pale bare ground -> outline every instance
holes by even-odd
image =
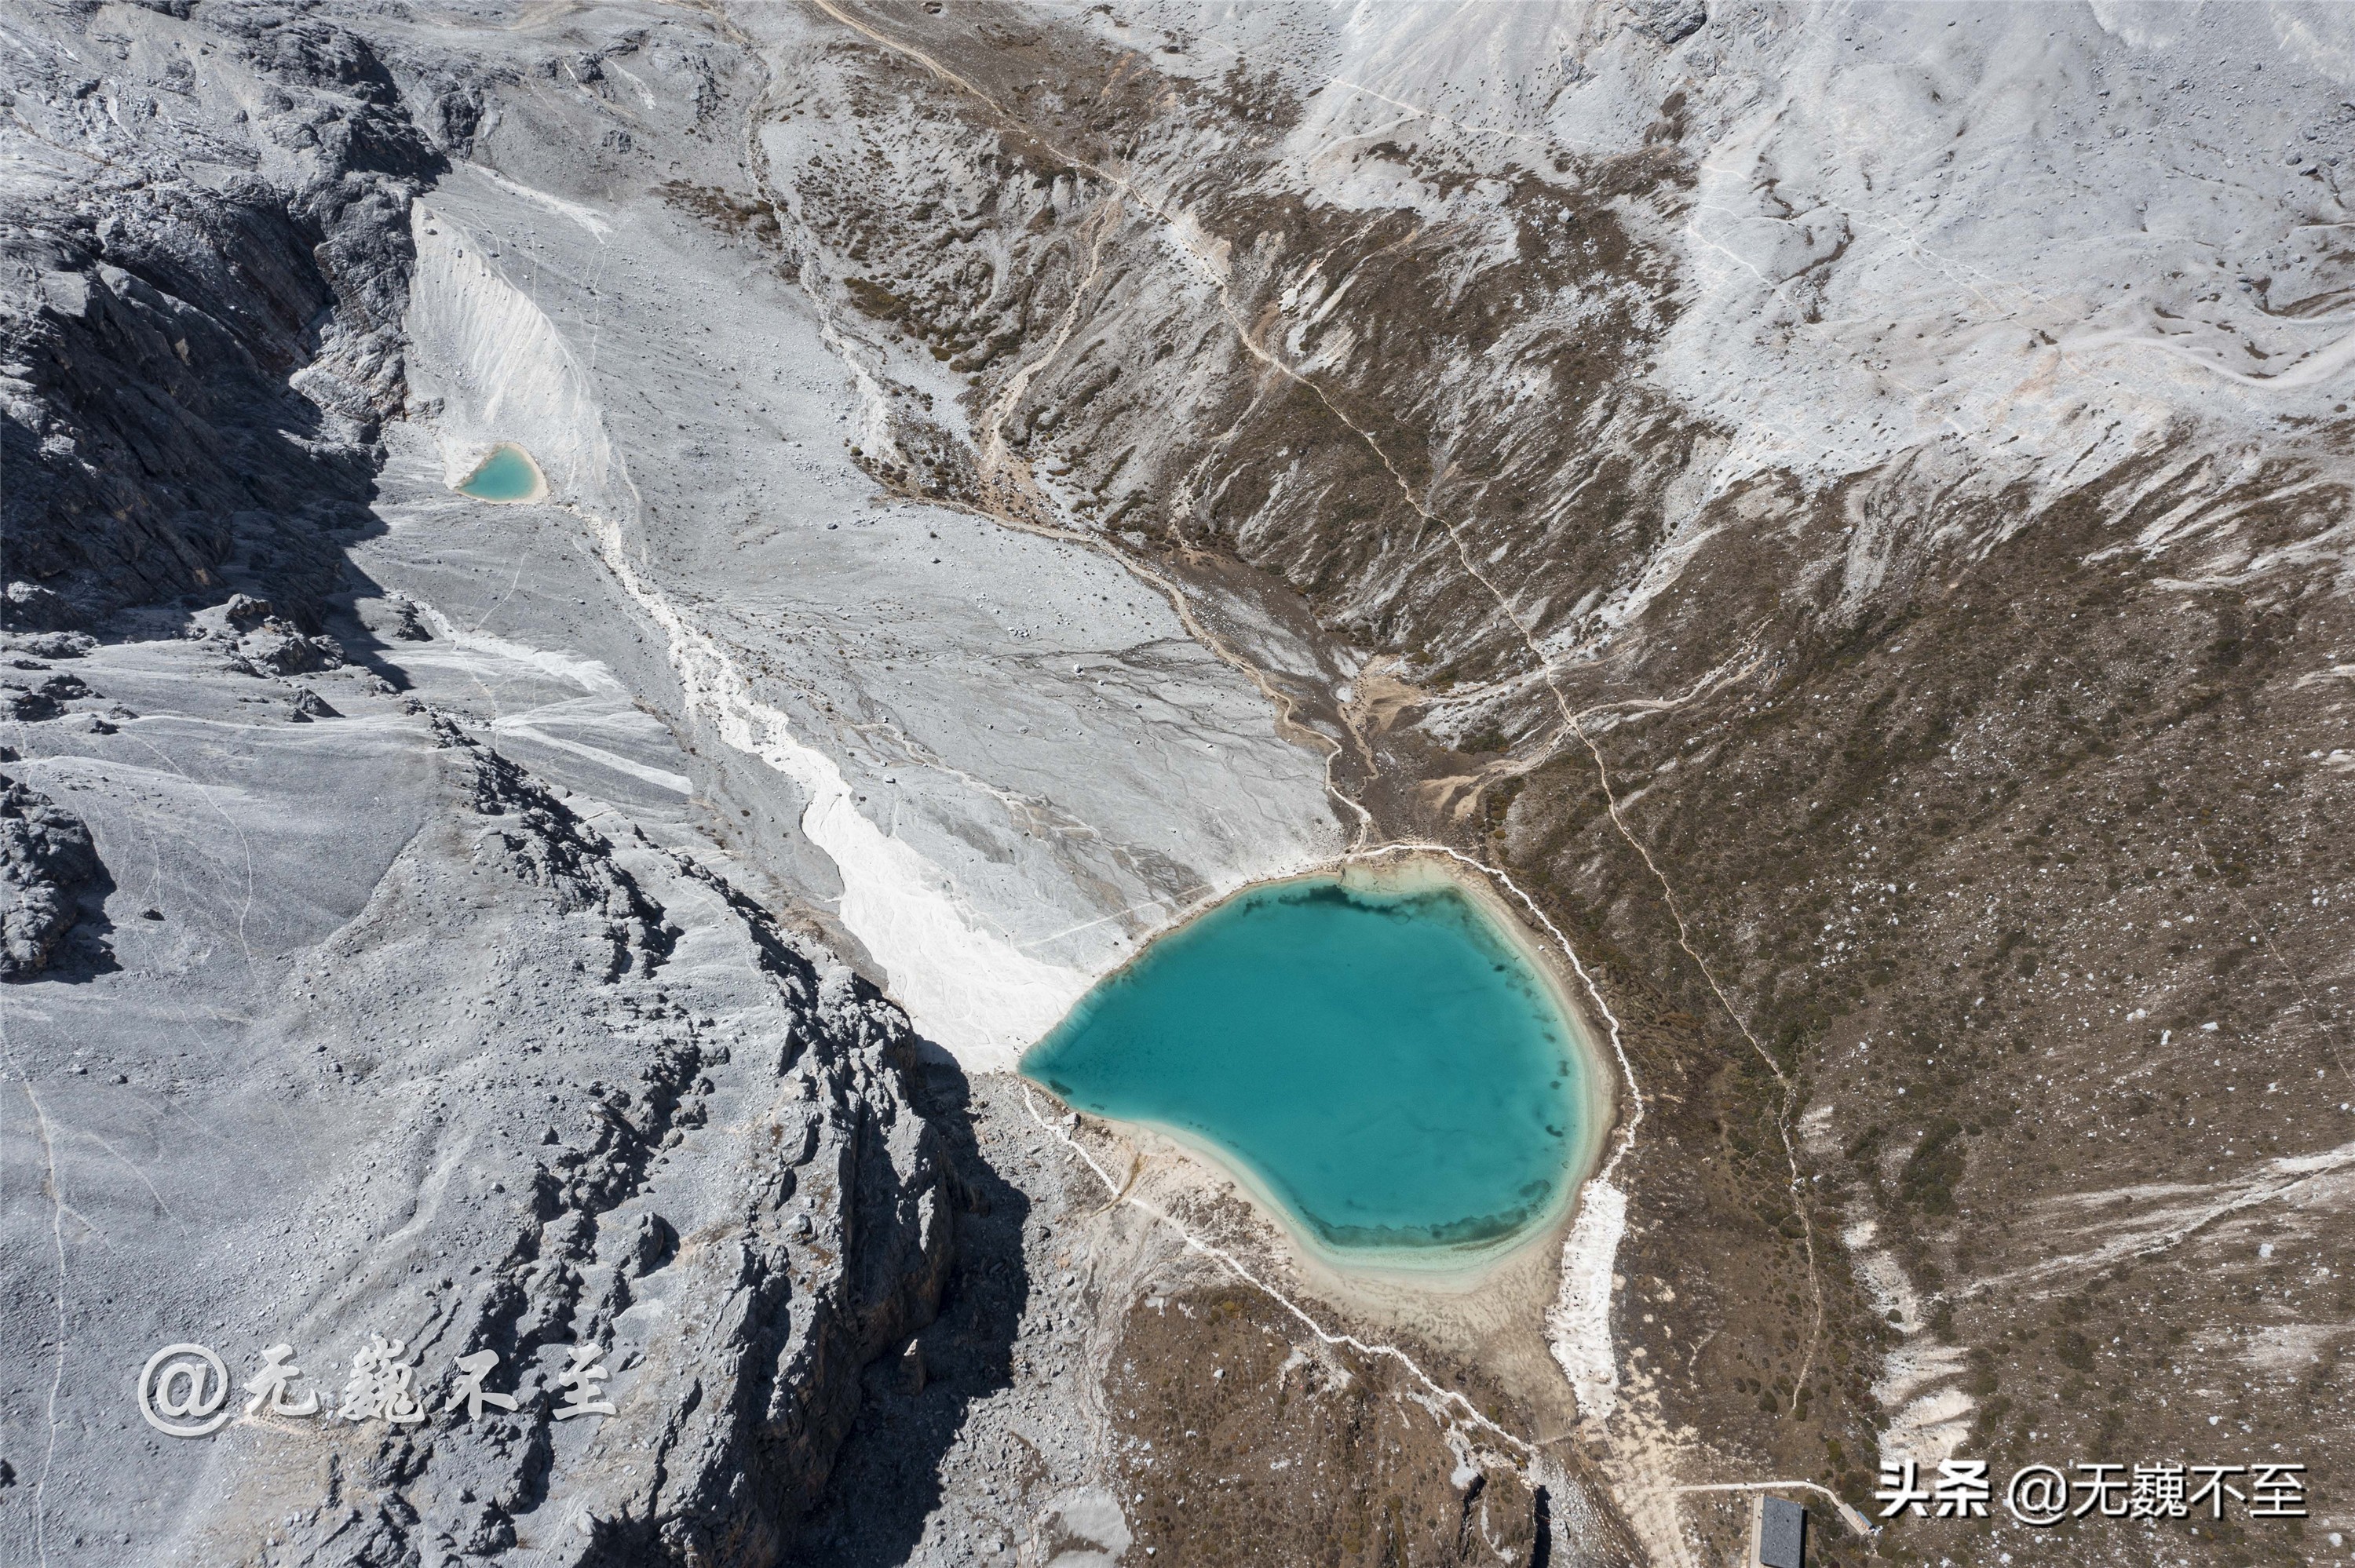
[[[1576,1421],[1575,1404],[1548,1351],[1542,1332],[1544,1311],[1556,1291],[1556,1261],[1571,1206],[1503,1251],[1470,1267],[1441,1270],[1361,1269],[1339,1267],[1327,1260],[1244,1181],[1209,1153],[1155,1128],[1070,1114],[1044,1090],[1026,1086],[1042,1122],[1094,1171],[1106,1196],[1097,1214],[1131,1209],[1210,1265],[1268,1296],[1321,1340],[1391,1359],[1448,1407],[1467,1436],[1525,1462]],[[1483,1413],[1474,1398],[1444,1377],[1442,1359],[1476,1361],[1532,1414],[1530,1425],[1506,1425]]]

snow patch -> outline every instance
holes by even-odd
[[[425,394],[453,484],[495,440],[516,440],[532,452],[549,476],[552,493],[590,524],[597,556],[662,633],[688,711],[711,725],[724,743],[792,779],[805,798],[802,832],[836,862],[844,887],[839,917],[887,972],[891,991],[921,1033],[954,1054],[970,1072],[1010,1069],[1025,1047],[1050,1029],[1091,982],[1087,974],[1032,958],[979,919],[943,869],[858,811],[854,791],[835,759],[798,738],[785,712],[763,701],[728,650],[637,572],[624,546],[625,521],[640,516],[639,496],[608,433],[589,377],[546,314],[492,266],[487,249],[443,213],[416,202],[410,224],[419,256],[408,315],[414,382]],[[584,684],[613,679],[602,666],[466,632],[480,646]]]
[[[1607,1421],[1616,1408],[1618,1382],[1610,1322],[1616,1251],[1625,1229],[1627,1194],[1598,1175],[1585,1185],[1578,1215],[1564,1246],[1561,1283],[1556,1304],[1547,1316],[1547,1335],[1552,1352],[1570,1381],[1582,1414],[1597,1423]]]
[[[627,690],[604,662],[530,646],[492,634],[460,629],[434,606],[418,602],[419,616],[430,624],[437,640],[488,658],[514,662],[578,687],[589,694],[627,695]]]

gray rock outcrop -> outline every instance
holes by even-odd
[[[41,155],[18,161],[5,181],[11,219],[0,236],[0,444],[9,480],[0,516],[9,544],[1,620],[22,628],[81,626],[121,606],[250,579],[313,622],[339,569],[334,535],[364,527],[379,420],[402,392],[400,343],[408,199],[442,163],[369,43],[299,6],[213,5],[99,14],[70,5],[35,5],[9,69],[13,111]]]
[[[88,828],[80,818],[18,781],[0,774],[0,980],[16,980],[46,969],[59,944],[76,923],[80,894],[100,875],[101,868]]]
[[[903,1344],[936,1308],[954,1237],[951,1180],[935,1128],[911,1100],[911,1039],[904,1015],[846,969],[787,939],[766,913],[692,858],[644,852],[629,858],[511,762],[436,719],[466,815],[467,873],[531,887],[555,920],[593,934],[613,993],[645,1023],[626,1079],[599,1079],[578,1109],[536,1127],[485,1169],[504,1169],[523,1202],[513,1226],[474,1249],[485,1266],[441,1337],[451,1349],[495,1348],[504,1365],[529,1365],[573,1344],[598,1344],[653,1397],[622,1406],[626,1438],[608,1437],[572,1462],[566,1519],[538,1542],[568,1561],[760,1563],[775,1560],[819,1489],[858,1407],[859,1368]],[[499,1552],[546,1496],[558,1431],[546,1411],[390,1431],[352,1457],[386,1488],[374,1510],[322,1511],[295,1533],[311,1562],[373,1562]],[[687,1009],[669,969],[681,939],[731,947],[767,1003],[758,1039],[719,1040]],[[645,885],[655,876],[694,895],[702,916],[684,931]]]
[[[382,421],[402,410],[410,207],[482,117],[469,67],[426,36],[359,30],[313,5],[32,5],[12,16],[5,82],[12,156],[0,178],[0,521],[10,652],[0,710],[27,727],[35,782],[91,790],[80,816],[16,778],[0,779],[0,977],[47,988],[8,1022],[0,1240],[0,1318],[12,1342],[40,1343],[2,1401],[1,1560],[421,1563],[517,1553],[532,1562],[768,1564],[787,1550],[858,1412],[862,1371],[932,1319],[954,1242],[955,1184],[911,1071],[918,1043],[904,1012],[672,838],[659,844],[613,811],[583,813],[464,723],[394,696],[336,611],[384,457]],[[296,1346],[318,1410],[249,1413],[203,1440],[158,1436],[116,1362],[176,1340],[206,1340],[246,1376],[274,1342]],[[140,885],[121,972],[73,986],[52,966],[79,917],[112,888],[101,850],[137,855]],[[415,1423],[346,1416],[344,1368],[375,1343],[395,1347],[421,1402]],[[114,656],[144,715],[138,731],[40,724],[105,693],[40,661]],[[561,1421],[562,1380],[584,1348],[602,1354],[613,1414]],[[488,1351],[516,1410],[454,1414],[457,1356]],[[417,603],[396,598],[394,640],[430,642]]]

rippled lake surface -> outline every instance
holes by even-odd
[[[1404,888],[1315,876],[1250,889],[1161,938],[1125,968],[1099,984],[1021,1063],[1023,1073],[1087,1113],[1156,1126],[1220,1159],[1326,1250],[1433,1263],[1503,1243],[1558,1212],[1588,1142],[1589,1070],[1573,1019],[1522,948],[1473,897],[1438,877]]]

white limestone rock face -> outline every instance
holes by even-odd
[[[414,196],[446,173],[443,58],[299,11],[171,5],[112,14],[37,6],[10,33],[16,264],[6,278],[10,746],[0,829],[7,991],[0,1000],[0,1244],[11,1363],[0,1421],[0,1557],[13,1563],[591,1561],[773,1562],[794,1538],[858,1409],[860,1371],[931,1319],[945,1277],[959,1201],[904,1012],[740,889],[727,853],[531,773],[498,751],[497,714],[442,711],[541,680],[621,692],[596,646],[538,651],[354,574],[348,549],[387,524],[369,510],[384,420],[412,399],[402,361]],[[679,745],[624,699],[571,742],[558,714],[520,737],[615,794],[686,780]],[[197,1402],[179,1436],[142,1417],[142,1366],[170,1344],[202,1344],[236,1383],[151,1381],[146,1409]],[[385,1409],[348,1395],[357,1356],[395,1343],[405,1395]],[[584,1351],[612,1412],[558,1418]],[[300,1373],[276,1405],[243,1389],[278,1345]],[[466,1417],[458,1361],[489,1354],[491,1404]],[[596,455],[545,440],[572,494],[591,493]],[[429,247],[429,297],[449,296]]]
[[[943,1150],[944,1046],[975,1070],[1001,1068],[1155,924],[1257,874],[1316,859],[1336,842],[1316,750],[1279,736],[1260,689],[1190,641],[1170,606],[1085,548],[911,507],[879,514],[837,430],[872,384],[792,277],[682,224],[676,194],[602,171],[633,139],[592,133],[526,86],[600,58],[639,111],[634,168],[714,175],[736,160],[751,62],[704,18],[593,17],[477,52],[463,7],[433,18],[166,6],[31,14],[7,84],[39,134],[7,133],[30,227],[8,276],[9,654],[82,662],[24,676],[15,732],[5,1115],[6,1319],[26,1345],[5,1393],[9,1561],[777,1561],[818,1499],[873,1361],[898,1356],[938,1304],[964,1192]],[[152,1353],[202,1343],[234,1374],[188,1438],[143,1421],[137,1383]],[[524,445],[550,482],[545,506],[479,508],[451,490],[495,440]],[[393,1343],[423,1419],[346,1418],[356,1357]],[[613,1413],[557,1419],[581,1351],[595,1351]],[[492,1352],[485,1386],[519,1402],[465,1419],[458,1360]],[[292,1404],[246,1410],[244,1385],[282,1344]]]
[[[411,216],[420,259],[408,314],[411,380],[446,478],[462,477],[495,440],[514,439],[538,460],[585,545],[659,641],[687,717],[768,790],[791,790],[797,834],[820,853],[842,927],[879,967],[924,1033],[974,1068],[1003,1070],[1145,932],[1250,879],[1313,863],[1338,844],[1316,748],[1280,735],[1263,694],[1197,644],[1160,593],[1088,549],[877,496],[838,433],[930,391],[902,381],[886,349],[849,341],[798,280],[681,234],[675,200],[623,204],[582,222],[570,199],[471,167],[454,172]],[[643,287],[641,304],[620,311],[581,284],[598,277]]]
[[[913,1098],[916,1043],[900,1011],[775,922],[700,859],[656,846],[611,818],[617,840],[457,725],[351,679],[325,678],[336,715],[299,726],[242,706],[266,681],[213,664],[202,641],[123,643],[93,656],[148,714],[114,733],[47,736],[26,775],[91,801],[89,840],[139,853],[136,890],[159,918],[120,917],[112,964],[12,990],[7,1046],[19,1097],[7,1129],[16,1319],[47,1344],[14,1372],[7,1458],[41,1503],[9,1525],[54,1561],[234,1560],[264,1544],[320,1563],[496,1556],[521,1542],[555,1557],[768,1561],[791,1539],[857,1409],[858,1372],[930,1319],[946,1270],[957,1200],[933,1124]],[[240,1386],[282,1343],[303,1372],[287,1402],[325,1401],[314,1414],[245,1413],[241,1386],[210,1407],[228,1421],[205,1437],[164,1437],[143,1423],[135,1386],[147,1355],[181,1340],[212,1348]],[[400,1344],[421,1420],[360,1419],[344,1396],[356,1356],[377,1337]],[[598,1351],[612,1414],[557,1420],[579,1348]],[[461,1355],[496,1354],[486,1387],[521,1403],[468,1421],[453,1408]],[[118,1477],[140,1474],[142,1505],[124,1509]],[[206,747],[223,732],[242,737],[240,756]]]

